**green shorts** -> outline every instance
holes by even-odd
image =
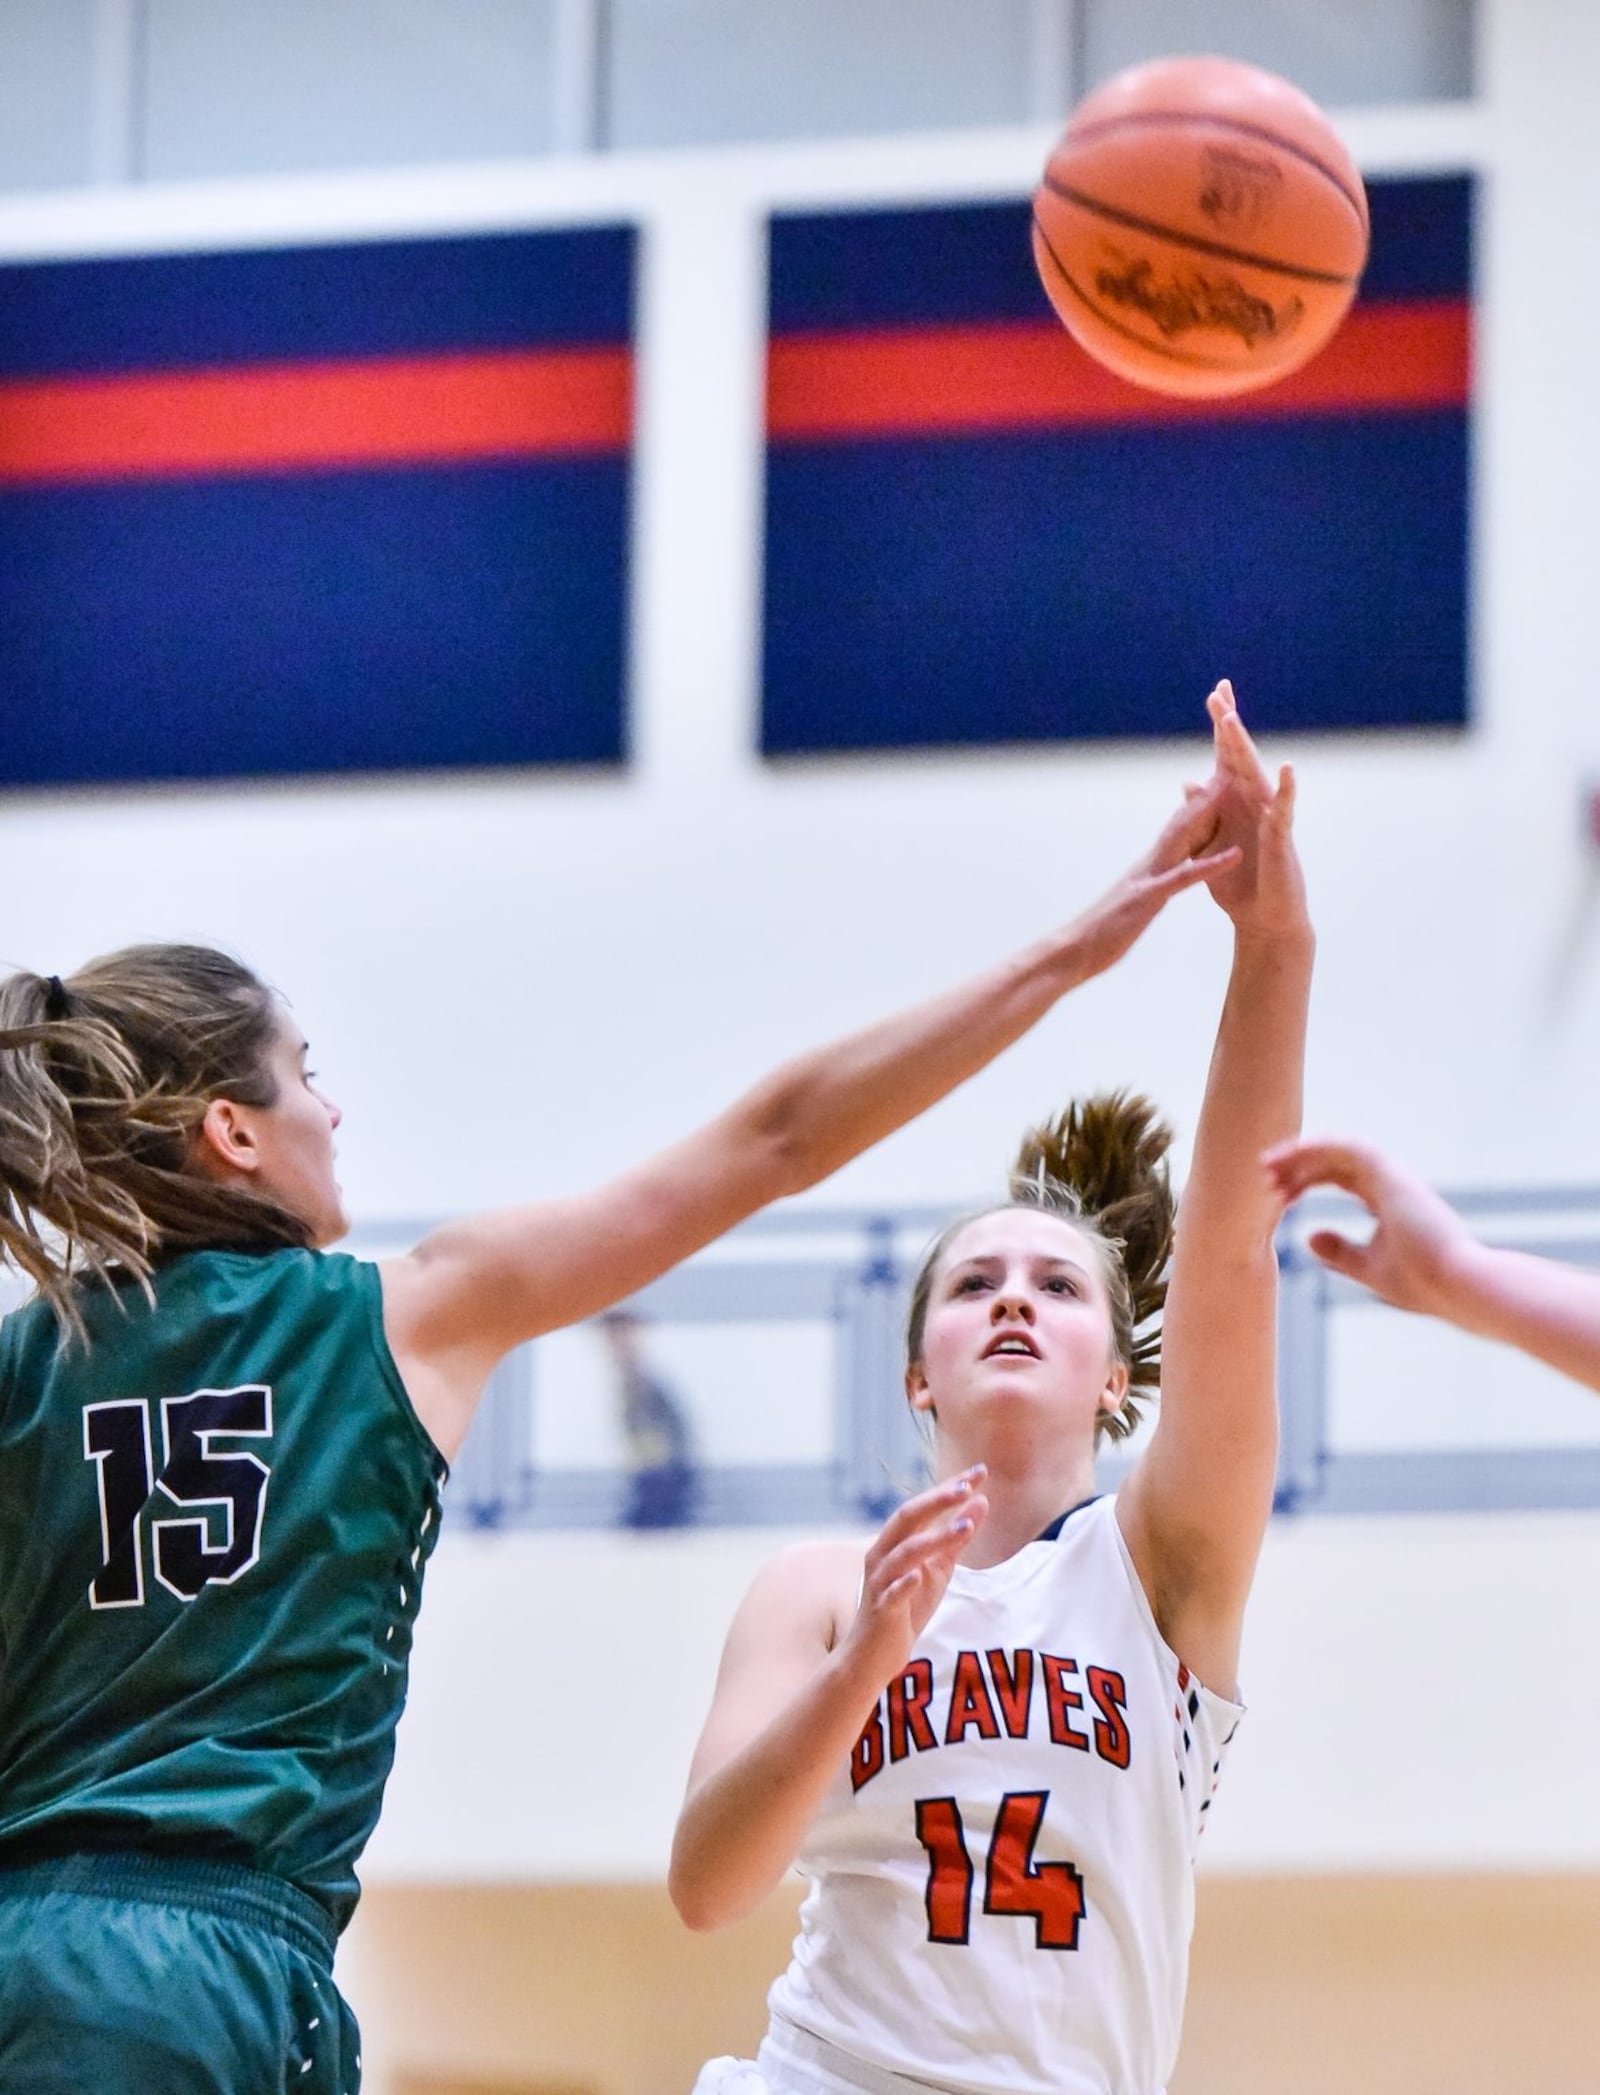
[[[118,1854],[82,1854],[0,1868],[0,2088],[10,2095],[297,2095],[355,2095],[360,2079],[359,2032],[331,1977],[334,1923],[314,1900],[276,1878],[229,1865]]]

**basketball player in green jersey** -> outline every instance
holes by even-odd
[[[317,1088],[289,1009],[244,966],[205,947],[139,946],[93,962],[66,979],[21,972],[0,983],[0,1248],[38,1290],[0,1329],[0,2087],[9,2095],[350,2095],[359,2082],[357,2033],[331,1982],[331,1948],[358,1895],[353,1866],[375,1822],[391,1758],[423,1568],[436,1536],[439,1486],[491,1368],[513,1346],[618,1301],[770,1200],[806,1188],[934,1102],[1022,1034],[1065,993],[1116,962],[1172,895],[1235,863],[1224,770],[1186,800],[1134,868],[1074,922],[974,983],[781,1068],[698,1133],[591,1194],[459,1220],[380,1266],[325,1252],[347,1227],[333,1161],[339,1112]]]

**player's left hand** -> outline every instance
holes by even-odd
[[[1237,847],[1238,859],[1207,879],[1209,891],[1242,936],[1273,937],[1308,930],[1304,882],[1293,838],[1295,780],[1291,766],[1282,765],[1274,783],[1241,719],[1230,683],[1224,678],[1206,700],[1214,735],[1215,767],[1211,781],[1191,791],[1211,796],[1218,822],[1211,848]]]

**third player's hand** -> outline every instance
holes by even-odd
[[[1351,1194],[1365,1206],[1378,1225],[1365,1244],[1332,1229],[1315,1230],[1307,1240],[1312,1253],[1331,1269],[1356,1281],[1396,1307],[1416,1312],[1449,1315],[1454,1304],[1456,1272],[1480,1248],[1453,1209],[1425,1183],[1370,1146],[1354,1142],[1301,1140],[1268,1152],[1264,1163],[1281,1198],[1288,1203],[1318,1185],[1332,1185]]]

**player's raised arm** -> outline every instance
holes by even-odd
[[[1367,1144],[1325,1140],[1283,1144],[1268,1152],[1266,1162],[1272,1186],[1285,1203],[1320,1185],[1334,1185],[1360,1200],[1377,1222],[1370,1240],[1361,1244],[1332,1229],[1317,1230],[1306,1240],[1315,1257],[1398,1308],[1440,1318],[1476,1335],[1512,1345],[1589,1387],[1600,1390],[1600,1276],[1531,1254],[1483,1245],[1442,1198],[1418,1178]]]
[[[1062,996],[1120,960],[1174,894],[1237,863],[1237,846],[1213,847],[1223,782],[1191,794],[1132,868],[1078,918],[999,967],[943,996],[785,1064],[697,1133],[592,1193],[465,1219],[446,1226],[384,1267],[385,1319],[392,1349],[428,1427],[447,1454],[460,1442],[483,1379],[499,1356],[521,1341],[591,1314],[630,1294],[770,1201],[809,1187],[946,1095],[1034,1025]]]
[[[1189,1177],[1179,1204],[1164,1324],[1160,1415],[1153,1439],[1118,1500],[1124,1531],[1167,1641],[1208,1685],[1224,1695],[1233,1691],[1243,1610],[1272,1503],[1276,1458],[1276,1262],[1273,1239],[1280,1207],[1260,1168],[1261,1151],[1298,1130],[1313,940],[1292,833],[1294,782],[1286,767],[1274,783],[1263,770],[1224,684],[1212,698],[1219,774],[1227,780],[1219,837],[1243,843],[1242,860],[1212,882],[1212,893],[1234,923],[1233,963],[1210,1066]]]

